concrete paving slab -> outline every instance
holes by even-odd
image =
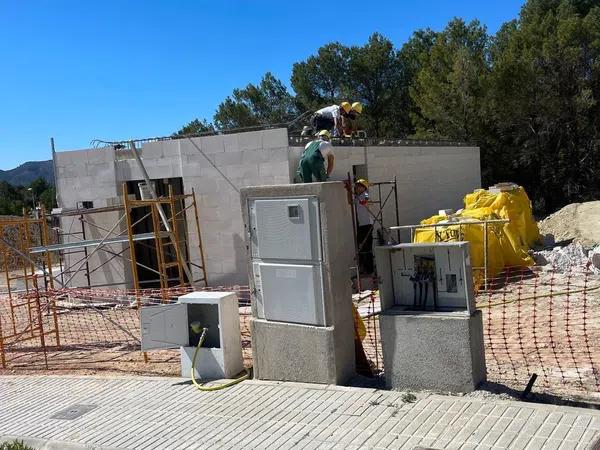
[[[213,392],[201,392],[175,378],[117,378],[50,376],[5,376],[0,378],[0,442],[21,439],[36,449],[107,449],[300,448],[315,449],[338,448],[486,448],[589,448],[600,436],[600,411],[578,408],[534,404],[511,401],[419,394],[415,403],[403,403],[399,392],[297,383],[246,381],[229,389]],[[79,404],[97,406],[69,420],[55,418],[58,412],[75,410]]]

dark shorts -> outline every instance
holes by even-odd
[[[326,130],[330,131],[333,130],[335,122],[334,122],[333,118],[329,118],[316,114],[311,117],[311,125],[315,133],[317,133],[322,130]]]

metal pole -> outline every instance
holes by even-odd
[[[399,222],[398,198],[397,183],[397,179],[395,175],[393,181],[394,185],[394,188],[393,186],[395,197],[395,205],[396,221],[398,226],[400,225]],[[400,243],[400,230],[397,230],[397,235],[398,243]]]
[[[379,199],[378,197],[380,210],[380,215],[382,231],[382,233],[385,228],[384,224],[383,211],[384,205],[382,204],[381,185],[382,184],[378,184],[378,191]]]
[[[206,268],[203,246],[203,242],[201,232],[197,202],[194,189],[192,187],[192,197],[194,212],[199,245],[198,246],[200,252],[202,268],[204,278],[204,282],[206,287],[208,286],[208,282]],[[185,199],[184,202],[185,205]]]
[[[83,247],[85,262],[86,272],[86,276],[88,287],[89,288],[91,288],[91,282],[89,266],[88,255],[87,247]],[[84,241],[86,240],[85,225],[83,215],[82,213],[79,218],[81,227],[82,240]]]
[[[50,143],[52,155],[52,164],[53,172],[55,183],[55,199],[57,203],[58,206],[60,206],[62,202],[59,201],[60,196],[59,185],[58,180],[56,174],[56,157],[55,159],[56,154],[54,138],[52,136],[50,139]]]
[[[185,285],[185,279],[183,271],[183,263],[184,258],[180,244],[179,229],[176,218],[176,203],[174,197],[172,185],[169,184],[168,188],[169,198],[169,205],[171,217],[173,233],[176,243],[175,248],[175,252],[177,260],[178,276],[180,281],[180,285]]]
[[[48,366],[47,351],[45,341],[45,336],[43,324],[43,319],[41,311],[41,304],[40,300],[39,289],[37,279],[37,275],[33,275],[33,283],[35,290],[35,303],[37,310],[37,319],[39,323],[40,343],[43,350],[46,370]],[[31,324],[31,328],[32,338],[34,335],[34,323],[32,320]],[[28,304],[30,304],[30,299],[28,299]]]
[[[355,205],[354,197],[354,193],[352,181],[351,177],[350,172],[347,172],[347,181],[349,189],[349,197],[351,210],[353,233],[355,252],[356,271],[357,279],[357,286],[358,292],[362,292],[360,276],[359,255],[360,250],[358,246],[357,237],[357,221]]]
[[[484,234],[483,238],[484,242],[484,250],[483,248],[484,256],[484,288],[486,292],[488,289],[488,254],[487,256],[488,250],[488,233],[487,220],[483,225]]]
[[[83,267],[88,260],[101,248],[104,243],[114,231],[118,227],[125,217],[127,215],[122,215],[106,235],[98,244],[90,254],[86,257],[84,261],[74,272],[67,281],[64,285],[68,285],[75,276]]]
[[[133,227],[131,222],[129,201],[128,197],[127,184],[123,182],[123,201],[125,209],[125,214],[127,222],[127,228],[130,252],[130,257],[131,266],[134,288],[136,292],[138,311],[140,307],[139,292],[139,284],[137,268],[136,262],[135,243],[133,240]]]
[[[146,170],[136,148],[134,141],[130,141],[131,151],[138,165],[151,196],[154,200],[158,200],[158,197],[153,186]],[[174,246],[178,245],[174,237],[166,216],[161,204],[157,203],[156,207],[157,207],[160,218],[170,239]],[[183,264],[184,271],[192,287],[196,288],[190,268],[187,264]]]

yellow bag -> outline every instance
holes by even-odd
[[[468,222],[499,219],[509,219],[510,223],[488,224],[487,249],[488,277],[495,277],[507,266],[531,266],[535,264],[528,252],[530,246],[541,237],[536,223],[533,218],[530,201],[523,187],[517,189],[494,194],[480,188],[464,197],[465,208],[458,214],[452,215],[450,222],[448,217],[436,215],[421,221],[424,226],[449,221],[445,227],[416,229],[413,242],[431,242],[470,241],[470,249],[471,263],[474,270],[475,286],[479,286],[483,280],[484,258],[484,225]]]
[[[367,332],[366,327],[358,311],[357,307],[353,304],[352,305],[353,316],[354,318],[355,331],[361,341],[363,341],[366,336]]]

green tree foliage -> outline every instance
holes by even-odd
[[[335,42],[323,46],[305,60],[293,64],[291,79],[294,95],[290,94],[282,83],[268,72],[259,84],[236,90],[220,104],[213,120],[216,129],[222,129],[287,122],[300,113],[343,101],[361,101],[364,107],[360,122],[369,136],[404,137],[473,141],[481,147],[483,185],[512,180],[526,187],[538,213],[551,212],[569,202],[600,199],[600,0],[527,0],[518,18],[504,24],[492,37],[477,20],[467,23],[458,18],[450,21],[443,31],[417,30],[399,50],[385,37],[375,32],[363,46],[348,46]],[[196,120],[185,126],[192,130],[210,130],[211,124]]]
[[[227,129],[289,122],[298,115],[294,99],[282,82],[276,78],[268,71],[258,85],[248,84],[244,89],[237,89],[220,104],[214,117],[214,123],[218,129]]]
[[[24,207],[31,210],[33,206],[33,195],[35,193],[36,203],[42,203],[47,211],[49,211],[56,206],[55,196],[55,188],[51,186],[42,178],[38,178],[31,183],[28,187],[21,186],[15,187],[5,181],[0,181],[0,215],[16,215],[21,216],[23,212]],[[33,191],[28,191],[29,187]]]
[[[190,122],[182,127],[180,130],[173,134],[173,136],[183,136],[197,134],[206,133],[214,131],[214,126],[210,123],[203,119],[202,121],[198,119],[195,119]]]
[[[409,80],[399,51],[394,48],[393,43],[380,34],[374,33],[364,46],[356,46],[346,47],[339,43],[326,44],[304,61],[293,65],[291,83],[301,110],[313,110],[346,100],[351,102],[358,101],[363,102],[364,110],[361,119],[363,128],[371,135],[403,136],[412,129],[409,116],[410,100],[408,96]]]
[[[413,121],[416,127],[416,135],[422,137],[449,138],[464,141],[476,140],[480,137],[485,108],[485,95],[489,70],[486,58],[489,39],[485,29],[476,21],[467,24],[461,19],[453,19],[435,39],[435,43],[429,48],[428,53],[421,56],[422,65],[414,81],[411,91],[411,96],[418,108],[418,112],[413,113]]]
[[[514,179],[524,185],[534,199],[536,208],[541,211],[551,211],[567,203],[595,199],[600,195],[600,153],[598,135],[600,128],[600,11],[599,2],[581,1],[547,1],[531,0],[524,7],[519,20],[505,25],[496,36],[494,49],[491,54],[493,69],[488,97],[494,125],[495,148],[490,149],[497,157],[495,163],[488,163],[494,178]]]
[[[304,61],[295,63],[292,68],[291,84],[296,94],[296,99],[302,110],[316,110],[326,105],[342,102],[347,92],[349,49],[337,42],[326,45],[318,49],[316,54],[309,57]]]
[[[406,89],[409,81],[405,76],[403,62],[391,41],[376,33],[371,36],[363,47],[356,46],[349,48],[348,74],[346,82],[348,95],[353,101],[358,100],[365,106],[364,126],[371,135],[379,136],[388,135],[404,135],[410,127],[410,122],[408,114],[408,101]]]

